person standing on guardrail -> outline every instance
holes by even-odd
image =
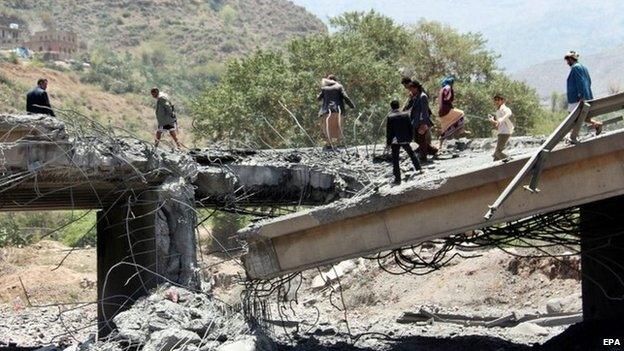
[[[407,153],[416,171],[421,172],[422,168],[410,144],[413,138],[414,131],[411,122],[409,112],[400,111],[400,104],[398,100],[391,101],[391,111],[386,118],[386,147],[391,149],[392,160],[393,166],[394,184],[401,184],[400,159],[399,154],[402,147]]]
[[[178,125],[174,106],[170,101],[167,95],[159,91],[159,88],[152,88],[150,92],[153,98],[157,100],[155,110],[155,112],[158,124],[158,128],[156,132],[155,141],[155,147],[158,147],[163,132],[169,132],[177,147],[181,149],[182,145],[177,138],[177,133]]]
[[[37,82],[37,86],[28,92],[26,98],[26,110],[28,114],[43,114],[53,116],[55,116],[55,114],[51,107],[48,94],[47,95],[48,80],[44,78],[40,78]]]
[[[510,158],[503,152],[506,145],[514,131],[514,126],[511,120],[512,112],[510,108],[506,106],[506,99],[501,94],[497,94],[492,98],[497,108],[496,116],[490,118],[490,121],[497,130],[498,134],[498,138],[495,151],[493,155],[494,161],[503,160],[503,162],[507,162]]]
[[[567,88],[568,110],[570,112],[574,111],[579,105],[594,98],[591,88],[591,78],[588,70],[584,65],[579,62],[579,54],[574,51],[570,51],[563,57],[571,69],[567,81]],[[584,121],[590,124],[595,130],[598,136],[602,131],[602,123],[591,118],[589,117]],[[570,135],[570,142],[574,144],[578,143],[578,137],[580,130],[580,124],[577,124],[573,129]]]

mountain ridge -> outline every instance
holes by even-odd
[[[601,97],[616,92],[621,91],[624,87],[624,71],[620,68],[624,66],[624,44],[596,54],[585,55],[581,52],[580,62],[584,64],[588,69],[592,78],[592,89],[595,97]],[[553,92],[560,94],[565,93],[566,87],[566,80],[569,72],[569,68],[564,61],[563,56],[559,59],[549,60],[529,67],[513,75],[514,79],[522,81],[535,88],[543,99],[548,99]]]

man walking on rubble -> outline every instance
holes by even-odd
[[[422,172],[421,166],[410,144],[413,138],[414,129],[413,129],[409,113],[400,111],[400,105],[398,100],[391,101],[391,111],[386,118],[386,147],[391,149],[393,167],[394,183],[397,185],[401,183],[400,160],[399,153],[401,147],[406,151],[414,167],[417,172]]]
[[[321,132],[326,141],[325,149],[334,149],[333,139],[339,142],[343,136],[342,129],[344,118],[346,114],[345,103],[351,108],[355,108],[355,106],[347,94],[342,84],[339,83],[334,75],[329,75],[321,81],[321,90],[316,100],[323,102],[319,114]]]
[[[428,96],[419,82],[414,80],[407,85],[411,96],[409,103],[402,109],[405,111],[409,110],[411,120],[414,130],[414,140],[419,145],[418,150],[420,162],[427,162],[427,155],[437,156],[438,149],[431,145],[431,128],[433,124],[430,117],[431,113],[429,106]]]
[[[42,78],[37,81],[37,86],[28,92],[26,98],[26,110],[28,114],[43,114],[53,116],[55,116],[55,114],[51,107],[48,94],[46,90],[48,85],[48,79]]]
[[[159,88],[152,88],[151,93],[152,97],[157,100],[155,110],[156,117],[158,122],[158,128],[156,132],[155,143],[155,147],[158,147],[161,137],[163,132],[169,132],[177,147],[180,148],[183,146],[178,140],[176,132],[178,128],[174,107],[171,103],[167,95],[159,91]]]
[[[574,51],[570,51],[563,57],[571,69],[567,81],[567,90],[568,108],[569,112],[573,112],[579,105],[583,105],[585,101],[593,99],[593,94],[591,88],[591,78],[588,69],[579,62],[579,54]],[[588,116],[585,121],[585,122],[590,124],[595,130],[598,136],[602,131],[602,123],[595,120]],[[577,123],[570,134],[570,143],[574,144],[578,144],[578,137],[580,130],[581,124]]]
[[[496,117],[490,118],[490,121],[497,130],[498,132],[498,138],[495,151],[493,155],[494,161],[503,160],[503,162],[507,162],[510,158],[503,152],[506,145],[514,131],[514,126],[511,120],[512,112],[510,108],[506,106],[506,99],[500,94],[496,94],[493,98],[495,104],[497,108]]]

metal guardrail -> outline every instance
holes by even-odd
[[[520,185],[524,178],[530,174],[531,178],[529,185],[524,186],[525,189],[533,193],[539,193],[538,183],[542,167],[547,159],[549,154],[565,136],[575,128],[580,128],[581,126],[588,117],[593,117],[624,109],[624,93],[620,93],[603,98],[592,100],[578,105],[576,109],[570,113],[529,160],[495,201],[492,205],[489,205],[489,209],[484,218],[489,221],[495,213]]]

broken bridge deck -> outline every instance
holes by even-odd
[[[494,163],[477,154],[473,159],[441,161],[433,176],[422,175],[399,187],[385,186],[372,194],[343,200],[318,208],[255,224],[239,232],[240,237],[248,243],[249,251],[243,258],[246,271],[250,279],[267,279],[348,259],[397,248],[543,213],[584,204],[624,194],[624,130],[587,140],[576,146],[559,146],[551,151],[543,165],[540,178],[541,193],[535,194],[522,190],[513,193],[490,221],[486,221],[483,216],[489,205],[506,187],[531,156],[530,151],[508,163]],[[618,94],[610,97],[593,101],[590,117],[620,110],[624,105],[624,94]]]

